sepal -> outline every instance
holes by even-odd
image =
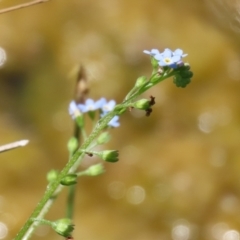
[[[98,164],[96,164],[91,166],[85,171],[86,175],[91,176],[96,176],[101,174],[105,172],[103,165],[100,163]]]
[[[135,87],[138,88],[142,87],[147,81],[147,77],[146,76],[142,76],[140,77],[136,80]]]
[[[104,144],[108,142],[109,142],[110,138],[111,138],[109,133],[108,132],[104,132],[100,134],[100,135],[97,139],[97,144],[102,145],[100,144]]]

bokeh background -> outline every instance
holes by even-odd
[[[141,52],[145,49],[181,48],[190,55],[184,59],[191,64],[194,75],[192,83],[184,89],[177,88],[170,79],[149,90],[143,97],[156,96],[156,102],[151,117],[145,117],[143,113],[136,111],[124,114],[120,119],[121,127],[111,130],[112,140],[106,148],[120,150],[120,161],[114,164],[105,164],[106,174],[94,178],[85,177],[80,180],[77,186],[74,239],[97,240],[236,240],[240,239],[240,70],[239,1],[218,0],[214,1],[188,0],[177,1],[151,0],[146,1],[108,0],[96,1],[90,0],[53,1],[6,14],[0,15],[0,46],[6,53],[7,59],[0,69],[0,145],[22,139],[30,139],[30,144],[23,148],[0,154],[0,239],[12,239],[24,223],[45,191],[47,172],[52,169],[62,169],[68,158],[66,144],[73,132],[73,123],[68,114],[68,105],[74,95],[75,82],[72,71],[80,64],[85,65],[90,87],[89,97],[96,99],[104,97],[121,101],[139,76],[152,74],[149,57]],[[66,192],[63,192],[45,218],[53,220],[64,217],[65,212]],[[46,226],[40,226],[31,239],[63,239]],[[1,1],[1,8],[8,7],[22,2],[15,0]],[[92,159],[88,158],[84,163],[83,168]]]

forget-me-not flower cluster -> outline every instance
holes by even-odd
[[[159,66],[161,67],[165,67],[167,66],[171,68],[177,68],[177,67],[182,65],[183,63],[181,59],[186,56],[187,56],[187,54],[183,54],[183,50],[179,49],[174,50],[176,51],[171,51],[170,49],[166,48],[162,53],[157,49],[152,49],[151,51],[145,50],[143,52],[151,56],[158,61]]]
[[[100,100],[94,101],[94,100],[89,98],[89,99],[86,100],[85,103],[78,104],[74,101],[71,101],[69,105],[69,113],[72,117],[74,119],[82,114],[89,112],[94,111],[100,110],[100,117],[102,117],[106,115],[109,112],[113,110],[116,104],[115,100],[112,100],[108,101],[104,98],[98,99]],[[116,116],[107,124],[112,127],[116,127],[120,126],[119,120],[119,116]]]

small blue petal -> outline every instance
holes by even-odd
[[[68,108],[69,112],[69,113],[74,120],[76,117],[76,116],[80,115],[80,110],[79,110],[77,105],[75,101],[71,101],[69,105],[69,110]]]
[[[161,60],[165,58],[164,57],[162,54],[158,54],[153,57],[157,60]]]
[[[183,53],[183,50],[179,49],[176,49],[173,53],[173,55],[180,55],[180,57]]]
[[[176,49],[173,53],[173,55],[177,55],[181,57],[181,58],[186,56],[189,54],[183,54],[183,50],[181,49]]]
[[[114,116],[108,124],[109,126],[114,127],[119,127],[120,125],[119,121],[118,123],[119,117],[120,116]]]
[[[145,50],[143,52],[149,55],[154,56],[157,54],[161,54],[160,53],[158,49],[152,49],[151,51]]]
[[[181,57],[177,55],[175,56],[174,56],[171,58],[173,62],[179,62],[181,59]]]
[[[99,99],[99,100],[95,102],[95,105],[96,109],[101,109],[104,104],[106,104],[106,99],[104,98],[103,98]]]
[[[116,101],[114,100],[109,100],[111,101],[104,103],[106,104],[103,104],[101,108],[103,112],[108,112],[113,110],[116,104]]]
[[[172,55],[172,51],[169,49],[165,49],[163,53],[161,55],[165,57],[171,57]]]
[[[87,99],[85,102],[85,104],[78,104],[78,108],[79,108],[81,112],[85,113],[90,111],[94,111],[100,108],[101,108],[102,104],[102,102],[105,100],[101,99],[99,100],[95,102],[95,101],[91,99]]]
[[[119,121],[118,123],[119,119],[119,116],[114,116],[110,121],[108,124],[108,126],[113,127],[119,127],[120,125]],[[99,116],[103,117],[108,113],[106,112],[104,112]]]

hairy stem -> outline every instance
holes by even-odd
[[[102,118],[98,121],[93,131],[78,150],[77,150],[63,169],[59,174],[58,178],[53,182],[49,184],[45,192],[43,197],[40,201],[35,209],[25,224],[16,236],[15,240],[28,240],[38,223],[32,219],[39,219],[43,218],[48,211],[53,202],[54,197],[64,188],[60,183],[65,176],[70,173],[74,173],[80,164],[83,158],[85,153],[91,146],[94,140],[105,127],[106,127],[113,117],[119,113],[114,110],[107,114]],[[134,99],[154,85],[163,80],[169,77],[172,74],[167,74],[159,77],[159,79],[153,83],[148,82],[146,85],[139,89],[136,93],[132,93],[127,100],[124,100],[122,104],[119,104],[119,107],[126,108],[127,104],[134,100]]]
[[[82,145],[81,147],[73,156],[60,173],[58,177],[55,181],[48,185],[43,197],[40,201],[35,209],[29,218],[15,238],[15,240],[28,240],[34,228],[34,223],[33,219],[39,218],[41,217],[42,218],[46,212],[43,212],[43,211],[47,205],[51,205],[52,199],[55,195],[59,193],[62,189],[63,188],[60,182],[64,176],[65,177],[68,173],[71,173],[75,171],[79,165],[83,157],[84,153],[82,153],[82,150],[86,150],[90,146],[92,142],[102,130],[106,127],[108,123],[116,114],[115,112],[110,112],[103,118],[102,118],[100,123],[98,123],[93,131]]]

